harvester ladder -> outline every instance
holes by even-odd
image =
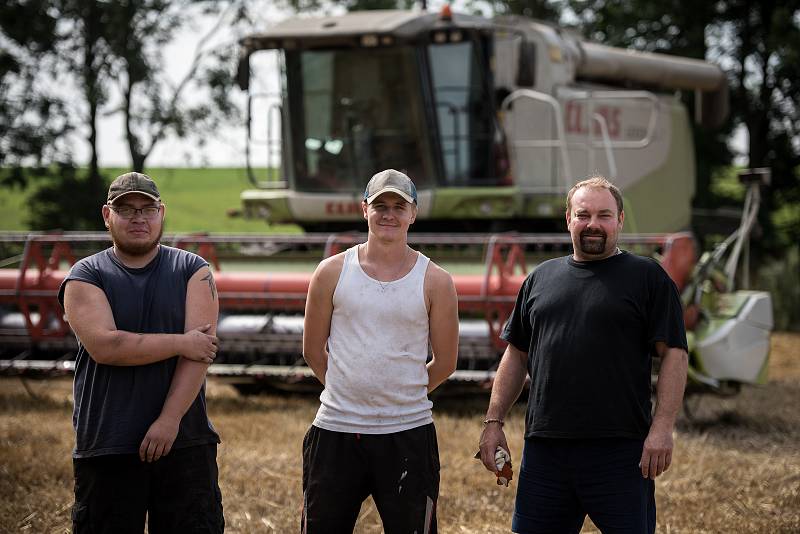
[[[280,103],[280,95],[275,93],[265,93],[249,93],[247,104],[247,139],[245,145],[246,167],[249,180],[256,187],[263,189],[277,189],[286,187],[286,182],[280,179],[280,166],[282,146],[281,140],[282,120],[282,107]],[[267,107],[266,118],[266,138],[258,138],[253,135],[252,127],[253,115],[253,101],[261,99],[272,101]],[[256,176],[252,165],[251,144],[258,144],[266,147],[267,180],[261,180]]]
[[[595,151],[601,148],[606,159],[611,179],[617,178],[619,170],[616,161],[615,150],[624,149],[642,149],[652,144],[658,121],[659,100],[653,93],[646,91],[575,91],[571,90],[562,92],[560,100],[548,94],[528,89],[519,89],[508,95],[501,105],[505,115],[509,114],[512,103],[519,99],[529,99],[547,104],[551,108],[555,121],[556,137],[547,139],[518,139],[511,143],[513,149],[557,149],[560,158],[559,173],[559,182],[562,186],[553,192],[561,193],[566,192],[574,183],[576,178],[573,174],[568,152],[571,147],[579,148],[587,150],[588,170],[594,169],[596,157]],[[628,101],[636,99],[645,100],[651,104],[647,127],[643,136],[639,139],[618,141],[611,139],[606,118],[601,114],[594,111],[598,103],[616,100]],[[587,128],[587,138],[585,142],[567,142],[565,124],[562,108],[562,100],[585,100],[588,104],[588,115],[597,126],[599,131],[599,139],[596,138],[595,129],[591,127]]]

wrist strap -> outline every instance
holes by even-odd
[[[483,421],[483,425],[486,426],[491,423],[496,423],[500,425],[500,428],[504,426],[504,419],[490,418]]]

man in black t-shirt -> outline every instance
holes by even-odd
[[[73,423],[77,437],[73,457],[76,495],[72,515],[74,533],[143,533],[146,516],[150,534],[189,533],[223,533],[224,527],[216,454],[219,437],[207,417],[204,386],[207,367],[216,355],[217,292],[207,262],[197,255],[159,244],[166,210],[154,181],[144,174],[130,172],[113,180],[102,213],[114,246],[77,262],[61,285],[59,296],[67,320],[79,340],[75,367]]]
[[[524,446],[512,529],[516,533],[578,533],[587,514],[602,532],[654,533],[656,525],[654,479],[670,467],[673,446],[672,431],[681,404],[687,371],[687,348],[679,293],[665,271],[653,260],[621,251],[616,245],[625,218],[620,190],[598,175],[575,185],[567,196],[566,217],[574,248],[573,255],[546,261],[528,276],[519,292],[515,307],[502,335],[509,344],[496,375],[480,443],[482,463],[496,473],[495,452],[498,446],[508,450],[502,421],[524,385],[526,373],[531,377]],[[651,361],[654,353],[661,357],[655,413],[651,416],[650,385]]]

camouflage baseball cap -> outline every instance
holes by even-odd
[[[372,203],[377,197],[386,192],[392,192],[397,194],[404,198],[409,203],[417,203],[417,193],[416,188],[413,182],[408,176],[401,172],[394,169],[387,169],[376,174],[371,178],[365,190],[364,199],[368,205]]]
[[[117,199],[125,195],[132,193],[139,193],[149,197],[156,201],[160,201],[160,194],[154,181],[148,176],[144,174],[136,172],[130,172],[121,175],[114,179],[110,186],[108,192],[107,201],[110,205]]]

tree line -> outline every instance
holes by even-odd
[[[121,114],[132,170],[143,171],[155,147],[168,136],[194,139],[199,146],[224,123],[239,119],[239,110],[233,101],[236,43],[207,50],[198,47],[186,72],[176,83],[166,70],[162,49],[197,15],[210,15],[218,21],[199,41],[199,47],[214,34],[221,31],[232,32],[236,25],[247,21],[246,3],[190,0],[13,0],[0,4],[0,159],[3,187],[24,187],[34,178],[40,185],[30,199],[31,227],[45,229],[59,228],[80,229],[97,228],[96,206],[104,201],[106,179],[100,173],[98,151],[98,122],[102,115]],[[70,140],[76,137],[86,144],[90,156],[85,171],[76,164]],[[71,202],[69,211],[60,206],[67,194]]]

